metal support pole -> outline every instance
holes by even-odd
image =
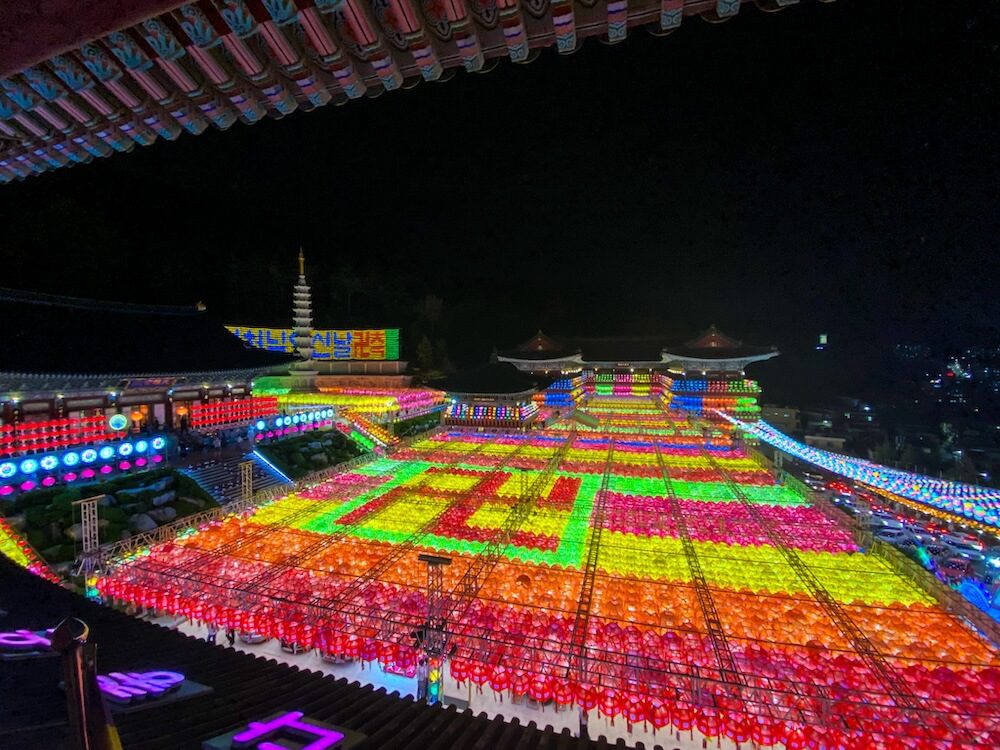
[[[81,569],[87,579],[91,577],[97,566],[97,554],[100,545],[99,537],[98,503],[105,495],[99,495],[75,501],[73,505],[79,506],[81,514],[82,560]]]
[[[427,621],[423,647],[423,663],[418,672],[418,698],[423,697],[430,706],[440,703],[442,696],[443,668],[446,639],[444,616],[443,577],[443,567],[451,564],[451,558],[428,554],[420,554],[417,559],[427,564]]]
[[[253,496],[253,474],[254,462],[248,460],[240,463],[240,474],[241,498],[244,502],[249,503]]]
[[[74,747],[80,750],[121,750],[122,746],[116,729],[110,719],[98,686],[96,670],[96,645],[89,641],[89,628],[84,622],[74,618],[61,621],[51,634],[52,649],[62,654],[62,661],[69,728]]]

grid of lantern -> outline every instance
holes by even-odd
[[[225,401],[208,404],[193,404],[190,411],[190,425],[195,428],[200,428],[218,426],[250,421],[259,417],[269,417],[278,413],[278,398],[270,396],[261,396],[235,400]]]
[[[0,457],[13,456],[34,452],[60,449],[76,445],[89,444],[106,440],[115,433],[108,427],[106,417],[98,415],[76,418],[67,418],[0,425]]]
[[[406,635],[426,617],[425,572],[414,557],[425,548],[454,557],[444,582],[450,592],[555,454],[561,460],[470,604],[449,621],[452,679],[486,690],[573,705],[612,717],[766,746],[931,747],[965,741],[990,746],[997,719],[993,693],[1000,685],[1000,658],[995,648],[877,558],[860,552],[849,531],[793,488],[777,485],[758,459],[732,446],[714,450],[684,442],[684,419],[666,437],[645,432],[658,406],[648,399],[596,398],[587,406],[612,423],[633,418],[629,433],[548,430],[492,436],[456,431],[440,433],[264,508],[249,519],[233,519],[137,557],[100,582],[103,594],[364,659],[412,665],[419,655]],[[925,702],[917,720],[888,690],[786,558],[791,550],[910,692]],[[755,689],[734,702],[693,585],[688,553],[696,555],[741,678]],[[596,565],[583,672],[573,674],[573,622],[588,559]],[[274,564],[284,568],[271,587],[281,602],[259,596],[252,607],[232,610],[226,587],[266,575]],[[374,640],[337,624],[344,611],[391,613],[399,628]],[[175,571],[192,567],[220,585],[189,591],[180,586]],[[603,532],[596,557],[587,554],[600,503]],[[384,568],[379,565],[394,544],[417,545]],[[323,601],[334,603],[328,619],[310,619]],[[349,583],[371,569],[382,572],[363,587]],[[337,541],[316,551],[316,541],[333,534]],[[679,523],[685,526],[691,549],[682,542]]]

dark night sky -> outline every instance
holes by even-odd
[[[320,316],[317,325],[409,324],[415,298],[432,291],[445,300],[444,330],[454,359],[468,361],[529,336],[537,328],[572,334],[692,334],[711,322],[749,341],[779,344],[788,368],[822,330],[860,362],[859,342],[876,349],[901,340],[952,343],[998,339],[1000,192],[1000,3],[989,0],[843,0],[829,5],[807,0],[777,15],[745,8],[733,22],[714,26],[694,18],[665,40],[635,29],[627,42],[610,48],[591,40],[568,59],[548,51],[527,67],[502,62],[495,70],[274,121],[165,143],[0,189],[2,286],[106,298],[176,303],[201,301],[234,321],[285,322],[298,243],[305,245]],[[365,281],[349,315],[332,279],[348,270]]]

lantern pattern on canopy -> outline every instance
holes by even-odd
[[[789,487],[775,485],[766,467],[722,436],[708,445],[680,412],[668,412],[652,397],[595,396],[583,407],[601,418],[601,428],[576,430],[565,421],[539,431],[493,436],[445,430],[243,516],[209,524],[118,563],[97,583],[101,595],[388,665],[412,665],[418,655],[410,634],[426,620],[426,570],[415,556],[427,550],[453,557],[443,572],[445,590],[455,595],[472,562],[499,538],[505,542],[472,599],[460,599],[448,618],[452,678],[487,689],[572,704],[613,717],[769,747],[951,747],[966,743],[995,747],[1000,656],[992,645],[878,558],[860,552],[847,528]],[[711,597],[739,682],[720,671],[717,635],[706,623],[703,596]],[[862,635],[896,682],[891,685],[831,615],[831,601]],[[583,637],[573,637],[587,570],[593,582]],[[531,503],[523,520],[505,534],[505,526],[520,502]],[[599,522],[601,546],[589,555]]]

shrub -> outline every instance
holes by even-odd
[[[127,520],[127,515],[121,508],[112,506],[100,507],[98,510],[98,517],[113,523],[125,523]]]
[[[46,529],[34,529],[27,532],[26,534],[28,543],[37,550],[43,549],[47,547],[51,544],[52,540],[50,535]]]
[[[46,526],[48,522],[47,518],[48,514],[45,506],[32,505],[26,508],[24,512],[27,529],[38,529]]]
[[[101,543],[114,542],[120,540],[122,531],[126,528],[126,524],[122,523],[111,523],[100,530],[100,539]]]
[[[58,487],[54,488],[38,490],[19,495],[12,505],[4,503],[4,507],[11,508],[12,506],[14,512],[18,512],[33,506],[47,506],[55,496],[63,492],[63,488]]]
[[[56,494],[52,499],[51,504],[53,509],[63,515],[71,515],[73,510],[72,504],[81,499],[81,493],[79,489],[73,488]]]

